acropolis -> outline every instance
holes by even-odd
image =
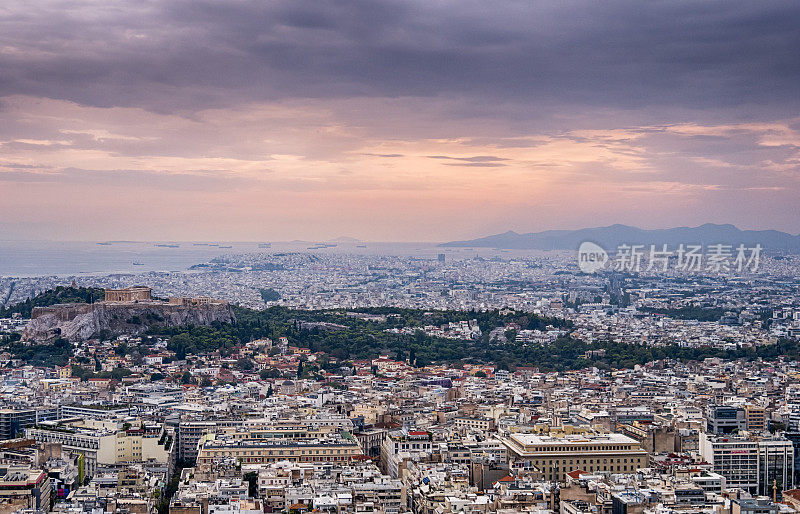
[[[105,303],[151,303],[153,302],[164,303],[153,299],[151,293],[151,288],[144,286],[132,286],[127,288],[117,289],[105,289]],[[168,302],[170,305],[187,306],[210,305],[225,305],[228,303],[224,300],[213,299],[205,296],[195,298],[191,297],[170,297]]]
[[[129,303],[134,302],[147,302],[152,301],[151,292],[151,288],[144,286],[134,286],[120,289],[105,289],[105,302],[125,302]]]

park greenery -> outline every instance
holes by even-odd
[[[642,311],[668,316],[676,319],[705,321],[718,321],[725,313],[725,309],[721,308],[711,308],[696,306],[687,306],[678,308],[643,308]]]
[[[286,337],[290,344],[325,353],[339,360],[371,358],[381,354],[390,354],[402,360],[409,360],[420,367],[433,362],[451,362],[468,358],[489,344],[489,331],[513,322],[523,328],[545,330],[548,326],[566,329],[571,328],[571,323],[562,319],[540,317],[532,314],[515,312],[503,314],[496,310],[486,311],[426,311],[414,309],[386,308],[360,309],[361,313],[385,317],[385,321],[368,321],[337,310],[306,311],[275,307],[262,310],[254,310],[235,307],[236,324],[215,323],[209,326],[157,327],[150,330],[151,334],[168,337],[168,348],[176,352],[176,357],[180,359],[187,355],[217,351],[225,353],[241,343],[257,339]],[[468,341],[429,336],[422,331],[423,326],[470,320],[476,319],[484,335],[480,339]],[[413,334],[394,334],[386,330],[404,327],[418,328]],[[329,325],[309,325],[316,323]]]
[[[8,343],[5,348],[15,359],[19,359],[28,364],[36,366],[45,367],[63,366],[67,363],[73,351],[73,345],[66,340],[60,338],[50,343],[34,344],[26,345],[18,340]]]
[[[492,363],[503,369],[511,370],[523,366],[535,366],[543,370],[560,371],[594,366],[605,369],[627,368],[661,359],[699,360],[711,357],[730,359],[774,359],[781,357],[800,360],[800,344],[792,340],[780,340],[778,344],[728,350],[708,347],[661,346],[632,344],[603,340],[590,343],[570,337],[572,322],[518,311],[430,311],[389,307],[358,309],[359,313],[370,315],[369,321],[341,310],[297,310],[278,306],[257,310],[233,306],[236,323],[215,323],[205,326],[153,326],[144,335],[146,339],[162,338],[167,340],[167,348],[175,352],[175,358],[181,360],[189,356],[217,352],[223,356],[231,355],[237,347],[257,339],[286,337],[290,345],[325,353],[325,369],[334,369],[346,362],[386,355],[419,367],[437,363],[455,365]],[[65,365],[72,354],[73,345],[61,338],[50,343],[28,344],[20,342],[18,336],[3,336],[3,346],[15,358],[36,366]],[[481,337],[472,340],[452,339],[427,335],[422,327],[475,319],[483,332]],[[491,330],[513,324],[523,329],[561,329],[563,334],[547,345],[515,341],[515,330],[506,331],[507,338],[489,338]],[[97,290],[68,288],[59,288],[26,301],[25,305],[44,305],[48,302],[62,303],[69,299],[98,297]],[[85,365],[75,372],[83,378],[121,378],[124,371],[111,372],[99,370],[98,362],[91,371]],[[135,345],[121,344],[114,348],[118,355],[132,354],[139,357],[147,352],[147,344]],[[237,370],[250,371],[255,367],[250,359],[241,359],[234,364]],[[310,377],[314,370],[307,366],[298,370],[298,375]],[[392,333],[389,329],[405,327],[416,329],[409,333]],[[686,316],[700,317],[701,313],[687,310]]]
[[[274,289],[270,288],[264,288],[259,290],[262,299],[265,303],[280,300],[281,296],[279,292]]]

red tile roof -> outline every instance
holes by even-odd
[[[579,479],[580,475],[587,474],[587,472],[583,470],[579,469],[567,473],[567,475],[574,479]]]

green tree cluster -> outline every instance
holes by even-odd
[[[62,286],[59,286],[54,289],[46,291],[24,301],[6,308],[0,309],[0,318],[6,318],[15,313],[19,313],[23,318],[29,318],[34,307],[44,307],[57,304],[70,303],[92,303],[96,301],[103,301],[105,293],[103,288],[93,288]]]

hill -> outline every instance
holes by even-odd
[[[30,318],[34,307],[46,307],[57,304],[80,303],[91,303],[103,300],[105,296],[104,289],[100,288],[91,288],[63,286],[59,286],[54,289],[46,291],[24,301],[0,310],[0,318],[6,318],[15,313],[19,313],[24,318]]]
[[[156,325],[169,327],[186,325],[199,326],[209,325],[213,323],[231,323],[235,320],[232,310],[227,304],[189,305],[174,305],[162,302],[154,301],[134,303],[108,303],[100,302],[92,304],[80,303],[61,304],[34,308],[31,320],[22,334],[22,339],[26,341],[46,341],[61,338],[71,341],[83,341],[94,337],[106,338],[125,334],[134,335],[143,333]]]
[[[359,309],[361,313],[387,316],[384,321],[370,321],[347,315],[344,311],[326,310],[308,311],[274,307],[258,311],[235,307],[236,323],[199,327],[185,326],[166,329],[157,326],[149,333],[168,338],[168,348],[176,352],[178,359],[189,355],[220,351],[224,355],[232,354],[234,348],[254,339],[287,337],[290,345],[325,353],[324,361],[345,362],[387,355],[414,365],[471,363],[476,364],[493,363],[504,369],[513,369],[520,366],[536,366],[543,370],[557,370],[580,369],[591,366],[607,369],[628,368],[660,359],[700,360],[710,357],[751,359],[800,358],[800,342],[780,340],[778,344],[724,351],[715,347],[691,348],[674,345],[652,346],[605,341],[589,343],[570,337],[571,322],[557,318],[548,318],[522,312],[501,313],[497,311],[429,311],[388,307]],[[483,334],[480,339],[472,340],[451,339],[427,335],[420,330],[407,334],[386,332],[392,328],[437,325],[476,318]],[[550,324],[568,332],[547,345],[517,342],[511,333],[505,342],[489,338],[490,330],[513,322],[524,328],[544,330]],[[314,323],[334,323],[344,328],[329,330],[314,327]],[[604,354],[588,357],[587,352],[602,349]]]
[[[192,305],[172,305],[160,300],[136,303],[104,303],[105,291],[101,288],[91,288],[58,286],[0,311],[0,317],[8,317],[15,313],[32,318],[22,335],[23,340],[36,341],[49,341],[60,338],[72,341],[79,341],[95,337],[107,337],[125,334],[137,334],[148,331],[152,326],[208,325],[212,323],[229,323],[235,321],[232,309],[226,304]]]
[[[616,248],[621,244],[666,245],[674,247],[680,244],[729,244],[735,246],[742,244],[751,247],[757,244],[768,250],[800,252],[800,236],[772,230],[741,230],[731,224],[706,224],[696,227],[680,227],[665,229],[647,230],[625,225],[617,224],[611,226],[570,230],[550,230],[541,232],[521,234],[512,231],[471,240],[449,242],[441,244],[442,247],[482,247],[507,249],[576,250],[583,241],[591,241],[608,250]]]
[[[337,371],[337,363],[388,355],[416,366],[438,363],[494,363],[506,370],[521,366],[536,366],[543,370],[581,369],[591,365],[606,369],[624,368],[661,359],[699,360],[709,357],[756,359],[800,359],[800,342],[781,340],[777,344],[725,351],[714,348],[688,348],[675,345],[647,346],[605,341],[590,343],[570,338],[572,324],[564,319],[542,317],[526,312],[474,311],[428,311],[389,307],[360,309],[357,317],[340,310],[307,311],[276,307],[254,310],[233,306],[230,321],[208,318],[199,323],[187,318],[169,320],[146,305],[120,306],[118,312],[102,303],[92,305],[76,304],[63,306],[66,310],[81,311],[88,321],[79,324],[86,332],[76,331],[79,339],[97,331],[101,338],[111,337],[113,331],[163,337],[180,360],[188,355],[218,352],[223,355],[231,355],[235,348],[255,339],[286,337],[291,345],[325,353],[320,362],[329,363],[331,370]],[[30,346],[7,336],[2,340],[10,354],[32,364],[50,366],[65,363],[73,348],[64,338],[73,333],[65,329],[55,341]],[[476,318],[482,332],[480,339],[470,340],[451,339],[428,335],[419,330],[409,333],[393,333],[391,329],[404,327],[421,328],[427,325],[434,326]],[[516,342],[514,333],[508,334],[505,341],[489,338],[492,329],[506,326],[510,323],[528,329],[545,330],[552,325],[567,332],[547,345]],[[94,322],[104,322],[105,333],[99,333]],[[43,333],[51,338],[55,333],[46,333],[47,326],[42,324]],[[40,308],[42,313],[49,313],[55,307]],[[589,356],[594,350],[604,350],[600,355]],[[336,330],[325,329],[325,324],[336,325]]]

